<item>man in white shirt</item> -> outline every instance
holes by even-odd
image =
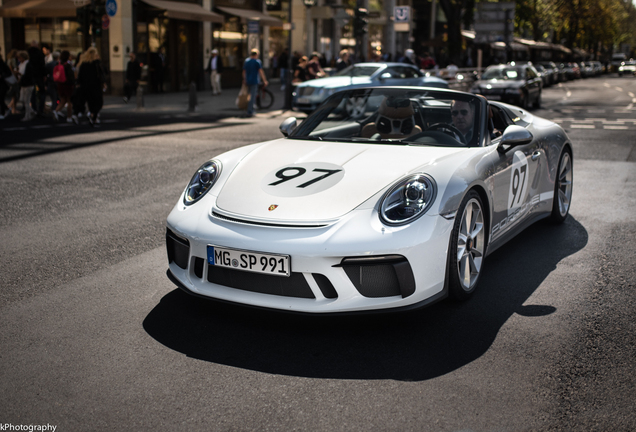
[[[218,54],[218,49],[213,49],[211,53],[213,57],[211,57],[206,71],[210,73],[210,80],[213,92],[213,95],[221,95],[221,85],[220,81],[221,77],[221,73],[223,70],[222,60]]]

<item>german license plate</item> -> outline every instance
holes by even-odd
[[[208,245],[207,249],[208,261],[209,265],[234,269],[278,276],[290,276],[290,255],[285,255],[269,254]]]
[[[307,97],[298,97],[297,99],[297,103],[302,104],[308,104],[310,103],[310,99]]]

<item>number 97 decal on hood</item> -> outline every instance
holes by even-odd
[[[340,182],[344,176],[345,172],[344,168],[335,164],[323,163],[306,163],[292,164],[280,167],[267,174],[261,181],[261,188],[267,193],[274,196],[285,197],[297,197],[310,195],[318,193],[328,189]]]

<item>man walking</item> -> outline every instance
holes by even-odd
[[[139,62],[136,58],[136,54],[132,52],[128,55],[130,59],[127,65],[126,76],[124,87],[125,96],[123,102],[128,103],[133,94],[136,93],[141,77],[141,66]]]
[[[259,76],[266,87],[268,84],[261,62],[258,58],[259,54],[259,49],[252,49],[249,58],[245,61],[243,69],[243,83],[247,85],[249,90],[250,98],[248,102],[246,117],[252,117],[254,114],[254,104],[257,96],[259,84]]]
[[[223,70],[223,66],[222,61],[218,54],[218,49],[213,49],[211,53],[212,55],[209,62],[206,72],[210,72],[210,79],[213,92],[213,95],[221,95],[221,74]]]

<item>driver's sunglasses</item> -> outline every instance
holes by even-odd
[[[466,116],[468,114],[468,110],[466,109],[462,109],[460,110],[452,110],[451,113],[452,116],[458,116],[460,113],[462,116]]]

